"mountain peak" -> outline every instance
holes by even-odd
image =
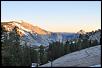
[[[16,26],[21,30],[24,30],[28,32],[40,34],[45,35],[45,34],[49,34],[51,33],[45,30],[40,28],[41,27],[35,26],[23,20],[13,20],[11,21],[2,22],[3,27],[7,30],[10,31]]]

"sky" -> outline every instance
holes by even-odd
[[[99,29],[101,29],[101,1],[1,1],[1,21],[19,20],[23,20],[33,24],[33,25],[38,26],[43,29],[48,30],[46,31],[59,32],[77,32],[82,29],[87,32],[89,32],[93,30],[93,31]]]

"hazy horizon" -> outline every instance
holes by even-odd
[[[1,1],[1,21],[14,20],[16,19],[21,20],[27,21],[35,25],[36,27],[36,25],[43,29],[48,30],[46,31],[57,32],[77,32],[82,29],[83,30],[86,32],[89,32],[93,30],[101,29],[101,1],[32,1],[34,2],[30,1]]]

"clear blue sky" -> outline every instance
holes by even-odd
[[[10,20],[15,19],[23,20],[33,23],[33,24],[38,26],[46,30],[56,32],[76,32],[80,30],[81,29],[85,30],[86,31],[90,31],[95,30],[101,28],[101,1],[1,1],[1,19],[2,21],[6,20]]]

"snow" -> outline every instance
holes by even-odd
[[[36,67],[37,63],[32,63],[32,66],[30,67]]]
[[[74,67],[72,66],[79,67],[88,67],[96,64],[100,64],[101,63],[100,59],[101,61],[101,45],[96,45],[98,46],[91,47],[78,51],[68,54],[65,55],[53,61],[52,64],[53,67],[58,67],[56,66],[61,67],[66,67],[70,66]],[[51,62],[43,65],[40,66],[43,67],[50,67],[51,66]],[[100,65],[95,65],[98,66]]]
[[[89,39],[90,40],[97,40],[100,44],[100,39],[101,37],[100,36],[101,32],[99,32],[95,33],[95,34],[90,36]]]
[[[6,28],[6,25],[3,26]]]
[[[24,30],[30,32],[32,30],[29,30],[21,26],[20,24],[16,23],[15,24],[15,25]]]
[[[22,20],[15,20],[15,22],[20,23],[22,23]]]
[[[75,42],[76,41],[71,42],[74,44]]]
[[[26,33],[22,30],[18,30],[21,32],[26,35]]]
[[[89,66],[92,67],[101,67],[101,65],[99,64],[97,65]]]

